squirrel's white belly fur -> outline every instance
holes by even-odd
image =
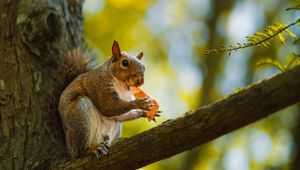
[[[94,146],[104,141],[105,140],[103,139],[108,137],[108,144],[111,144],[116,137],[117,133],[119,136],[121,133],[121,126],[119,121],[117,121],[119,116],[107,117],[106,117],[102,115],[101,114],[96,107],[93,107],[90,112],[91,113],[90,122],[91,127],[90,130],[89,146]],[[130,101],[135,99],[135,98],[125,85],[125,84],[117,80],[115,80],[114,88],[118,94],[121,100]]]

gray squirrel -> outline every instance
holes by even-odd
[[[78,49],[72,50],[65,55],[63,66],[59,69],[53,88],[58,87],[62,89],[62,93],[56,92],[60,97],[53,97],[51,102],[58,105],[58,110],[63,126],[65,137],[67,150],[71,157],[73,159],[79,156],[93,153],[99,158],[103,155],[108,154],[109,147],[112,142],[121,135],[121,122],[136,119],[141,117],[145,117],[145,111],[149,111],[152,106],[147,98],[136,99],[130,91],[130,86],[140,87],[144,82],[144,75],[145,67],[140,61],[143,56],[142,52],[135,57],[130,56],[125,52],[121,52],[118,42],[114,41],[112,47],[112,56],[102,65],[96,69],[92,69],[89,62]]]

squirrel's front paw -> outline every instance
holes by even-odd
[[[153,107],[152,103],[151,105],[152,100],[149,100],[149,97],[144,97],[146,98],[138,99],[134,100],[133,103],[134,107],[138,109],[140,109],[144,111],[149,111],[151,107]]]

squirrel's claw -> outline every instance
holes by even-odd
[[[108,150],[110,148],[108,144],[107,143],[103,143],[103,146]]]
[[[147,101],[150,103],[154,101],[155,100],[151,99]]]
[[[145,101],[149,99],[149,96],[143,98],[140,100]]]
[[[156,118],[157,117],[160,117],[161,115],[157,113],[155,113]]]
[[[153,107],[158,105],[157,104],[150,104],[149,107]]]
[[[95,151],[96,157],[99,159],[104,156],[108,154],[108,152],[109,146],[105,143],[101,143],[101,144]]]
[[[149,97],[145,97],[141,99],[136,99],[134,102],[134,106],[139,109],[146,111],[150,111],[150,109],[151,105],[149,101],[146,101],[150,98]]]
[[[103,156],[98,150],[97,150],[95,150],[95,154],[98,160],[99,159]]]

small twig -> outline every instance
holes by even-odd
[[[237,51],[237,50],[246,48],[259,45],[273,38],[287,29],[292,26],[298,23],[300,23],[300,19],[297,20],[290,24],[280,29],[274,34],[263,39],[256,43],[246,43],[242,45],[238,43],[239,46],[234,46],[230,48],[226,48],[226,47],[218,49],[214,49],[208,50],[206,51],[205,55],[213,54],[227,52]]]

